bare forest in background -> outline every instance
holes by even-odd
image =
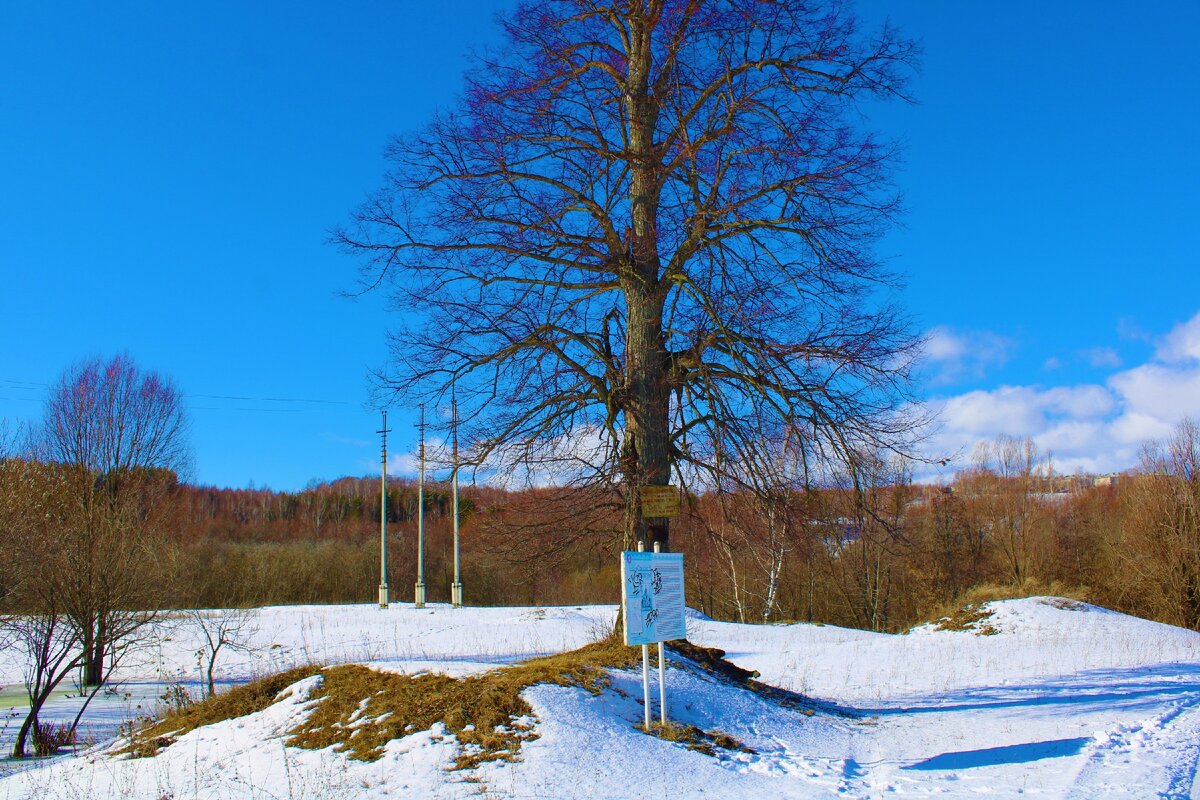
[[[1056,476],[1029,441],[1002,439],[976,452],[974,464],[949,487],[915,485],[900,471],[881,465],[855,486],[781,492],[767,501],[745,492],[708,493],[686,497],[682,516],[673,522],[672,543],[687,556],[687,604],[715,618],[754,622],[806,621],[899,632],[974,599],[1031,594],[1065,594],[1163,622],[1200,630],[1200,529],[1196,426],[1185,422],[1167,444],[1147,449],[1142,468],[1104,487]],[[155,557],[142,559],[141,583],[167,587],[155,597],[165,608],[372,601],[379,581],[379,478],[365,476],[323,483],[295,493],[198,487],[176,483],[158,494],[153,518]],[[595,489],[504,489],[466,486],[462,489],[464,601],[474,605],[552,605],[617,602],[622,499]],[[399,479],[388,482],[389,582],[396,600],[408,599],[415,581],[417,494],[416,483]],[[449,485],[426,484],[426,578],[430,602],[448,601],[451,570]]]

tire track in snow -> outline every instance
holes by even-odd
[[[1151,795],[1163,798],[1193,798],[1200,763],[1200,696],[1192,695],[1188,699],[1174,703],[1168,710],[1141,723],[1124,725],[1096,734],[1086,761],[1067,796],[1071,800],[1088,800],[1097,796],[1143,798]]]

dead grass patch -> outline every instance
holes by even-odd
[[[690,750],[696,751],[715,758],[720,750],[752,753],[756,752],[730,735],[718,730],[705,731],[695,726],[668,721],[652,724],[648,732],[663,739],[683,744]]]
[[[529,718],[533,711],[520,692],[539,683],[581,687],[598,696],[609,684],[607,668],[633,668],[640,656],[639,651],[610,638],[576,650],[461,678],[429,673],[414,676],[379,672],[355,664],[324,669],[322,685],[311,693],[316,707],[292,733],[287,744],[312,749],[331,747],[357,760],[370,761],[380,758],[387,743],[441,723],[447,732],[455,735],[462,747],[454,766],[458,769],[471,769],[491,760],[515,761],[523,743],[537,738]]]
[[[979,635],[994,635],[998,633],[997,629],[985,621],[993,616],[993,612],[978,604],[967,604],[938,620],[935,625],[935,630],[946,631],[965,631],[974,632]]]
[[[321,668],[317,665],[306,665],[234,687],[198,702],[180,706],[169,711],[159,719],[147,722],[133,733],[130,744],[115,752],[136,757],[153,756],[185,734],[200,727],[262,711],[274,703],[280,692],[295,683],[318,673]]]
[[[1087,601],[1090,592],[1087,587],[1066,585],[1057,581],[1045,582],[1030,578],[1019,584],[981,584],[966,591],[957,599],[960,604],[971,602],[976,603],[1041,596],[1060,597],[1078,601]]]

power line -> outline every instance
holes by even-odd
[[[302,403],[338,405],[352,405],[349,401],[321,399],[293,398],[261,397],[197,394],[185,394],[186,397],[206,399],[218,399],[259,402]]]
[[[226,406],[203,406],[187,405],[187,411],[232,411],[241,412],[299,414],[313,411],[312,409],[294,408],[261,408]],[[10,397],[0,395],[0,401],[11,402],[44,403],[44,398]]]
[[[257,408],[235,407],[228,406],[224,407],[202,406],[192,406],[187,406],[187,411],[240,411],[253,412],[276,413],[305,413],[306,409],[290,408]]]
[[[309,398],[283,397],[258,397],[246,395],[231,395],[188,393],[182,395],[187,398],[215,400],[228,400],[244,402],[303,403],[308,404],[331,405],[355,405],[351,401]],[[0,378],[0,383],[7,384],[6,388],[11,389],[36,391],[49,388],[50,384],[38,382],[5,378]],[[224,410],[214,407],[193,406],[198,410]],[[0,397],[7,400],[30,400],[30,398],[14,398]],[[271,411],[279,409],[240,409],[239,410]]]

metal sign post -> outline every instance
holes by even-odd
[[[647,643],[641,644],[642,660],[643,695],[644,699],[644,726],[645,730],[649,731],[651,726],[652,714],[650,696],[649,665],[649,648]],[[644,540],[639,540],[638,545],[638,552],[644,552],[645,548],[645,544]]]
[[[625,644],[642,646],[643,688],[645,711],[644,723],[647,731],[651,724],[651,707],[649,671],[649,644],[658,642],[659,672],[660,722],[666,722],[665,654],[662,642],[686,637],[686,628],[683,569],[683,555],[679,553],[644,552],[644,543],[639,542],[639,550],[635,552],[627,551],[622,553],[621,568]]]
[[[665,683],[665,648],[664,641],[657,641],[657,649],[659,676],[660,721],[660,725],[667,723],[667,707]],[[654,553],[661,553],[660,543],[656,541],[654,544]]]

